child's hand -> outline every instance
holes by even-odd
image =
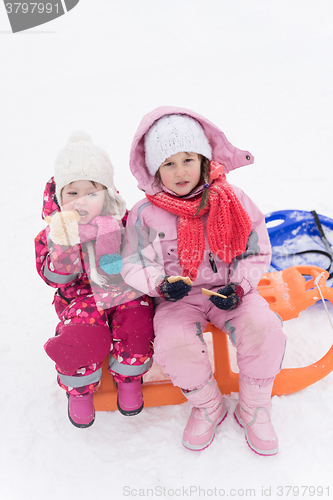
[[[181,279],[177,281],[170,283],[168,280],[169,276],[165,276],[163,280],[158,282],[156,288],[158,292],[161,297],[168,301],[177,301],[181,299],[187,295],[193,286],[188,284],[183,280]]]
[[[76,210],[70,210],[66,211],[57,212],[53,217],[46,217],[45,220],[50,226],[50,230],[49,237],[55,244],[66,246],[72,246],[76,245],[80,243],[79,230],[78,221],[80,220],[80,216]]]
[[[239,304],[244,294],[244,290],[239,284],[235,283],[231,283],[226,286],[218,290],[219,294],[226,296],[226,299],[215,295],[212,295],[209,299],[215,306],[222,310],[232,310],[236,308]]]

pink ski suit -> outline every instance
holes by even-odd
[[[48,245],[49,228],[47,227],[35,237],[36,265],[38,273],[48,285],[57,289],[54,298],[54,305],[60,321],[57,327],[55,336],[44,345],[49,355],[49,346],[53,346],[56,341],[63,351],[61,355],[50,356],[56,363],[58,384],[73,395],[92,393],[100,381],[102,373],[101,366],[104,358],[109,354],[109,369],[117,382],[129,382],[140,378],[148,370],[152,363],[153,323],[153,304],[151,298],[143,295],[124,283],[120,275],[107,275],[98,267],[98,273],[108,277],[109,286],[102,288],[89,281],[89,262],[85,243],[71,247],[63,247],[59,245]],[[42,218],[50,215],[59,210],[55,196],[55,184],[53,178],[47,183],[44,194]],[[123,224],[127,223],[125,214]]]
[[[206,248],[204,258],[199,267],[197,277],[189,294],[177,302],[169,302],[162,299],[155,288],[158,279],[167,275],[182,275],[177,252],[177,236],[179,217],[154,205],[145,199],[137,203],[130,212],[126,227],[126,243],[123,254],[124,263],[122,275],[129,285],[154,298],[155,305],[154,328],[155,333],[154,358],[157,363],[163,366],[174,384],[186,390],[191,390],[202,386],[207,382],[212,370],[202,333],[209,321],[226,332],[237,349],[237,360],[241,379],[251,383],[259,380],[262,385],[268,385],[280,370],[285,348],[285,339],[280,318],[270,310],[267,303],[258,293],[257,284],[270,263],[271,248],[263,214],[242,190],[233,186],[234,192],[251,218],[252,227],[245,252],[233,259],[229,265],[210,252],[206,232],[207,213],[202,218],[204,224]],[[187,114],[198,120],[202,126],[212,148],[212,159],[225,166],[225,174],[238,167],[254,163],[251,153],[237,149],[229,143],[223,133],[213,124],[199,115],[188,110],[172,107],[160,107],[144,117],[140,124],[132,145],[130,160],[131,171],[138,181],[139,188],[150,195],[167,188],[157,187],[145,166],[144,143],[143,137],[155,120],[167,114],[180,113]],[[239,283],[244,290],[244,295],[236,310],[220,311],[201,291],[202,287],[215,291],[230,282]],[[193,191],[197,195],[202,186]]]

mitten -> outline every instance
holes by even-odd
[[[106,254],[102,255],[99,261],[100,266],[106,274],[115,275],[120,273],[123,266],[123,262],[121,257],[119,254],[115,253],[113,254]]]
[[[171,282],[173,283],[168,282],[169,275],[157,281],[156,289],[161,297],[168,301],[177,301],[181,299],[187,295],[193,286],[188,284],[181,279],[177,281]]]
[[[232,310],[236,308],[240,302],[244,294],[244,289],[237,283],[231,283],[218,290],[219,294],[226,296],[226,298],[224,298],[214,295],[211,296],[209,300],[217,307],[222,310]]]
[[[72,246],[76,245],[80,243],[79,230],[78,221],[80,220],[80,216],[76,210],[70,210],[66,211],[57,212],[51,217],[46,217],[45,220],[49,225],[50,227],[49,237],[54,244],[65,246]]]
[[[62,327],[56,336],[49,339],[44,346],[44,348],[49,357],[56,363],[61,373],[71,375],[80,368],[95,363],[102,362],[110,352],[111,336],[109,326],[84,324],[69,324]]]

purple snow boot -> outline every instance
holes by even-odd
[[[266,386],[248,384],[241,380],[239,382],[239,403],[236,407],[234,415],[237,422],[244,428],[246,440],[250,448],[258,454],[266,456],[275,455],[278,451],[278,439],[271,421],[271,417],[270,404],[273,382]]]
[[[212,374],[204,386],[189,392],[182,391],[188,400],[193,406],[190,416],[183,434],[183,445],[188,449],[196,451],[202,450],[210,445],[214,438],[217,425],[219,425],[225,418],[228,413],[218,386]]]
[[[123,415],[130,416],[136,415],[142,411],[144,405],[141,384],[141,379],[130,382],[117,382],[118,391],[117,404],[119,410]]]
[[[95,411],[93,403],[93,393],[88,393],[90,394],[76,395],[67,394],[68,398],[68,413],[69,419],[73,425],[79,428],[85,428],[90,426],[94,423],[95,415]]]

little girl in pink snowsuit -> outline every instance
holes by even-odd
[[[84,132],[78,131],[71,136],[65,148],[60,151],[56,160],[54,177],[47,183],[43,200],[43,217],[49,225],[39,233],[35,240],[37,272],[47,284],[57,289],[54,299],[55,308],[60,320],[55,335],[46,342],[44,348],[56,365],[58,383],[68,394],[68,416],[73,425],[82,428],[93,424],[95,416],[93,401],[93,393],[99,383],[102,373],[101,365],[105,357],[109,354],[109,368],[118,386],[118,408],[123,415],[135,415],[143,409],[143,401],[141,387],[141,377],[150,368],[152,361],[153,321],[153,304],[151,298],[138,293],[123,282],[120,273],[123,263],[120,255],[121,235],[126,218],[125,203],[115,189],[113,182],[113,168],[106,153],[92,143],[90,136]]]
[[[179,386],[193,407],[183,435],[183,445],[192,450],[201,450],[212,442],[217,425],[226,417],[227,410],[213,375],[203,334],[208,321],[227,332],[232,342],[236,346],[239,371],[239,401],[234,416],[244,429],[249,446],[259,454],[272,455],[278,452],[278,440],[271,421],[270,400],[274,378],[280,370],[285,348],[285,339],[280,318],[270,310],[268,304],[258,293],[257,284],[270,263],[271,249],[263,215],[243,191],[228,184],[225,174],[236,168],[253,163],[252,155],[231,145],[221,131],[205,118],[189,110],[173,107],[161,107],[144,117],[134,138],[130,160],[131,171],[138,181],[139,188],[145,191],[146,199],[136,204],[130,212],[126,228],[126,243],[123,255],[124,263],[122,274],[126,282],[142,292],[154,297],[155,305],[154,328],[154,360],[165,368],[174,385]],[[201,291],[203,287],[224,296],[206,297]],[[189,280],[168,281],[170,276],[190,277],[192,284]]]

